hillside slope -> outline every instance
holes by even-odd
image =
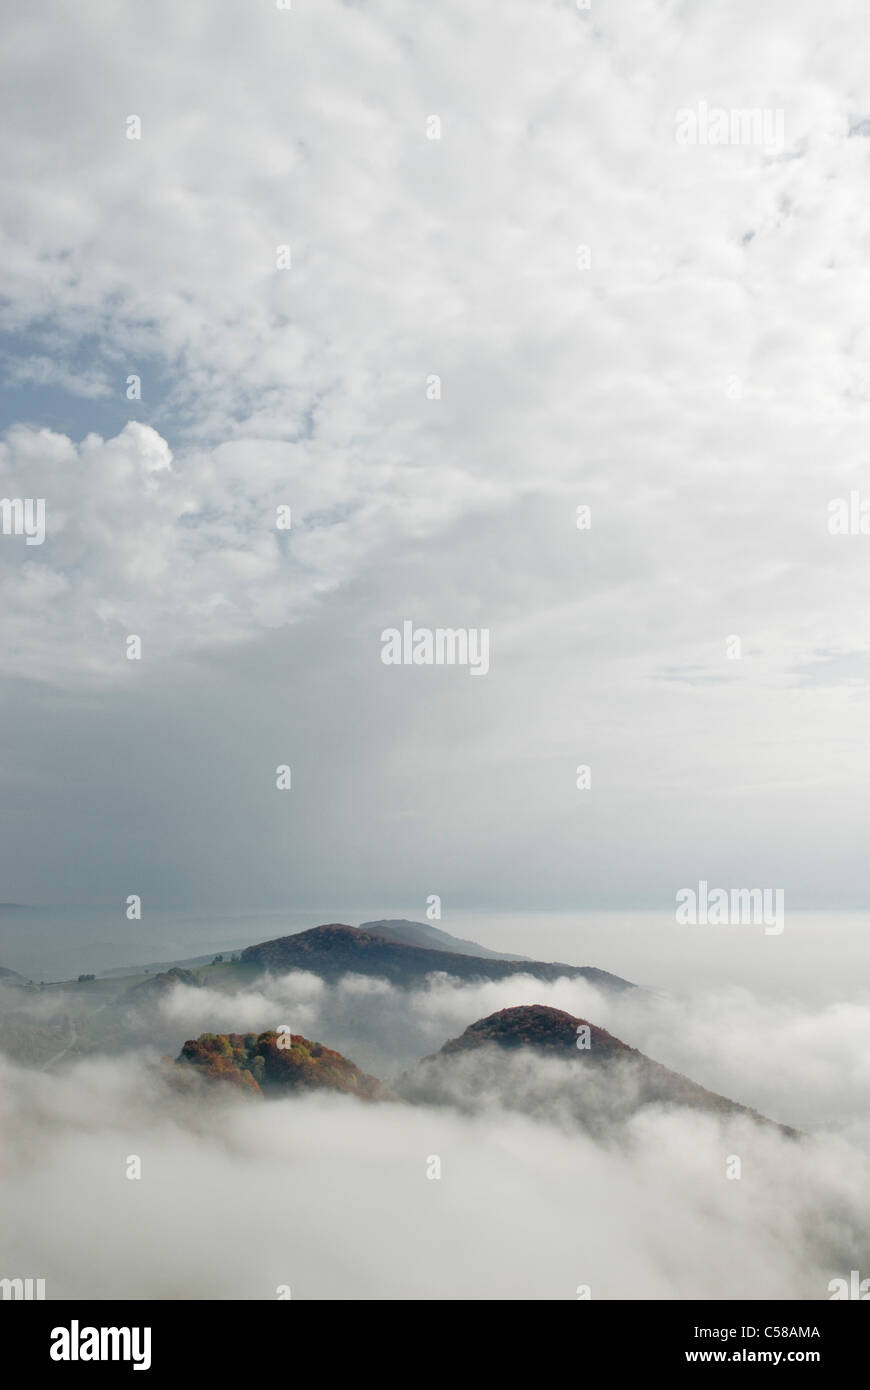
[[[593,967],[578,967],[560,963],[488,959],[407,945],[343,924],[328,924],[303,932],[250,946],[242,952],[241,963],[275,971],[308,970],[331,982],[350,972],[386,978],[403,989],[418,985],[431,973],[440,972],[465,980],[501,980],[520,974],[549,982],[560,978],[582,978],[600,988],[615,990],[633,988],[630,982]]]
[[[211,1081],[228,1083],[262,1096],[279,1095],[294,1091],[329,1090],[353,1095],[366,1100],[387,1099],[391,1094],[377,1079],[365,1073],[342,1054],[297,1034],[279,1034],[274,1029],[260,1034],[202,1034],[196,1039],[186,1041],[176,1062],[181,1065],[195,1067],[200,1075]]]
[[[484,959],[526,961],[531,958],[513,953],[499,952],[481,945],[474,941],[456,937],[430,923],[423,923],[406,919],[383,919],[361,923],[358,928],[373,935],[381,936],[400,944],[416,946],[426,949],[443,950]]]
[[[772,1123],[749,1108],[709,1090],[681,1074],[671,1070],[588,1021],[548,1006],[535,1005],[504,1009],[478,1021],[402,1077],[397,1088],[406,1099],[476,1109],[487,1099],[531,1115],[562,1116],[596,1129],[627,1120],[641,1108],[649,1105],[678,1106],[725,1116],[741,1116],[766,1124]]]

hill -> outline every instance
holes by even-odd
[[[129,987],[126,991],[126,998],[141,999],[165,994],[177,985],[182,984],[191,987],[198,987],[202,985],[202,981],[199,975],[189,970],[176,966],[167,971],[151,976]]]
[[[402,1078],[397,1088],[406,1099],[476,1109],[484,1096],[532,1115],[567,1116],[596,1130],[626,1120],[640,1108],[650,1105],[681,1106],[725,1116],[744,1116],[767,1125],[772,1123],[751,1109],[715,1093],[655,1061],[598,1026],[559,1009],[534,1005],[504,1009],[477,1021]]]
[[[609,1059],[643,1055],[603,1029],[557,1008],[539,1005],[529,1005],[503,1009],[473,1023],[460,1036],[445,1043],[436,1056],[451,1056],[491,1045],[509,1050],[528,1047],[549,1055],[567,1056],[574,1060],[582,1049],[578,1048],[578,1029],[587,1029],[589,1038],[588,1058],[597,1063]]]
[[[267,1096],[306,1090],[332,1090],[370,1100],[389,1098],[390,1093],[377,1079],[363,1072],[352,1062],[337,1052],[297,1034],[278,1034],[274,1029],[260,1034],[204,1034],[185,1043],[176,1061],[183,1066],[193,1066],[208,1080],[232,1084],[252,1093]]]
[[[564,978],[582,978],[601,988],[619,990],[633,987],[630,982],[593,967],[578,967],[565,964],[494,959],[408,945],[344,924],[328,924],[300,933],[251,946],[242,951],[241,963],[275,971],[308,970],[331,982],[349,972],[385,978],[403,989],[418,985],[431,973],[439,972],[467,980],[501,980],[518,974],[548,981]]]
[[[425,949],[438,949],[485,959],[524,961],[531,959],[521,955],[499,952],[485,947],[476,942],[456,937],[445,931],[430,924],[404,919],[384,919],[361,923],[359,929],[401,944],[421,947]]]

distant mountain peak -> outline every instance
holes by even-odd
[[[420,946],[424,948],[446,950],[485,959],[514,960],[529,960],[524,956],[496,951],[471,940],[459,938],[432,924],[406,919],[381,919],[360,924],[361,929],[403,944]]]
[[[592,967],[579,967],[558,963],[479,957],[433,945],[411,945],[379,933],[338,923],[331,923],[248,947],[241,953],[241,962],[277,971],[308,970],[332,981],[347,973],[364,974],[386,979],[402,988],[420,985],[429,974],[440,973],[463,979],[499,980],[518,975],[530,975],[540,980],[553,981],[560,978],[582,978],[601,988],[618,990],[632,987],[629,982]]]

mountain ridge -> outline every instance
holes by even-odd
[[[637,987],[630,982],[595,967],[579,967],[557,962],[520,961],[482,958],[454,952],[406,945],[343,923],[329,923],[309,930],[247,947],[241,952],[241,963],[274,970],[307,969],[332,982],[347,972],[376,975],[402,987],[420,983],[430,973],[444,973],[460,978],[497,980],[520,974],[551,982],[561,978],[582,978],[603,989],[618,990]]]
[[[470,955],[478,958],[519,961],[529,961],[529,957],[513,953],[501,952],[482,946],[478,942],[454,936],[441,928],[409,919],[381,919],[359,923],[359,929],[375,935],[383,936],[400,944],[416,945],[426,949],[441,949],[458,954]]]

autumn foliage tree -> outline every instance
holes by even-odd
[[[337,1052],[300,1035],[271,1030],[260,1034],[206,1034],[185,1042],[177,1062],[195,1066],[209,1079],[225,1081],[263,1095],[299,1090],[327,1089],[355,1095],[365,1099],[381,1098],[387,1094],[379,1081],[360,1070],[354,1063]]]

